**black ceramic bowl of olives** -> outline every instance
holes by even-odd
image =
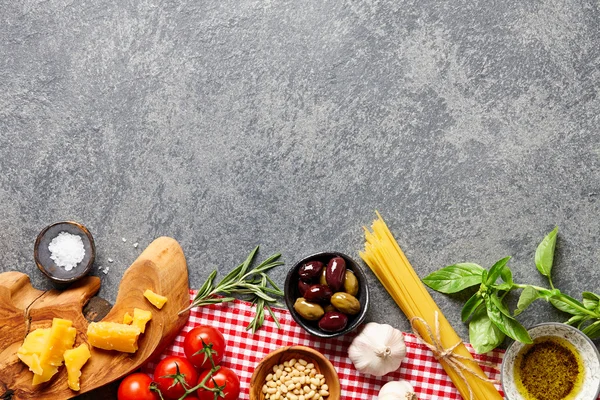
[[[365,317],[369,302],[369,294],[366,276],[360,265],[347,255],[337,252],[321,252],[304,258],[294,265],[287,274],[284,288],[286,305],[295,321],[308,332],[316,336],[324,338],[336,337],[352,331],[362,323]]]

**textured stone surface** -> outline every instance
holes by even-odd
[[[472,261],[487,266],[509,254],[517,282],[546,284],[533,265],[535,246],[556,224],[561,228],[554,284],[574,296],[599,288],[600,105],[598,95],[600,75],[600,12],[594,0],[508,1],[330,1],[326,2],[223,0],[18,1],[0,0],[0,217],[0,271],[18,269],[29,274],[37,288],[51,287],[33,264],[33,243],[38,232],[49,223],[71,218],[88,226],[97,240],[97,266],[110,267],[108,275],[94,270],[102,279],[101,295],[113,302],[122,272],[154,237],[167,234],[179,240],[187,254],[192,288],[200,285],[215,266],[224,272],[245,258],[252,247],[261,243],[263,256],[281,250],[288,265],[272,273],[281,285],[288,267],[303,256],[321,250],[337,250],[356,257],[363,244],[362,226],[371,224],[376,208],[383,214],[418,273],[423,276],[453,262]],[[372,275],[373,304],[368,319],[410,329],[406,319]],[[458,317],[464,296],[432,295],[465,340],[468,332]],[[528,325],[547,320],[562,320],[566,317],[540,302],[522,316]]]

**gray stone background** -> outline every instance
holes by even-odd
[[[102,277],[101,296],[114,301],[122,273],[153,238],[167,234],[179,240],[187,256],[191,287],[198,287],[214,267],[224,273],[243,260],[252,247],[260,243],[262,256],[281,251],[287,264],[271,274],[282,285],[288,268],[301,257],[320,250],[337,250],[357,258],[364,241],[363,230],[380,210],[420,276],[456,262],[473,261],[487,267],[508,254],[518,283],[547,284],[533,266],[536,244],[557,224],[560,228],[554,278],[556,286],[574,296],[599,289],[600,121],[600,4],[593,0],[506,1],[464,0],[299,1],[257,0],[0,1],[0,271],[26,271],[37,288],[52,287],[35,267],[32,250],[36,235],[45,225],[62,220],[76,220],[88,226],[97,241],[97,263],[93,274]],[[371,273],[373,304],[367,319],[410,329],[406,319]],[[449,296],[431,293],[465,340],[468,332],[458,317],[465,295]],[[567,318],[542,301],[522,315],[526,325]],[[108,275],[98,271],[98,266],[111,267]]]

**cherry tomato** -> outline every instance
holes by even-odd
[[[236,373],[232,370],[226,367],[221,366],[220,369],[204,384],[210,388],[215,388],[215,383],[219,386],[225,385],[223,392],[223,397],[218,397],[219,400],[236,400],[239,398],[240,388],[240,381]],[[199,400],[212,400],[215,398],[213,392],[200,388],[197,392]],[[198,380],[198,385],[210,372],[210,370],[206,370],[200,373]]]
[[[185,392],[187,388],[193,387],[196,383],[198,377],[198,373],[192,364],[185,357],[169,356],[159,362],[154,371],[154,381],[165,399],[179,399]],[[186,387],[183,387],[181,382],[174,378],[178,372],[185,383]]]
[[[206,345],[211,345],[211,352],[214,363],[217,365],[221,362],[224,356],[226,348],[226,344],[225,339],[221,332],[215,328],[210,326],[197,326],[188,332],[185,336],[183,345],[185,354],[187,358],[193,365],[199,369],[210,369],[212,366],[208,357],[203,350],[203,340]]]
[[[150,385],[152,382],[152,378],[148,375],[144,373],[134,373],[124,378],[120,384],[118,390],[118,400],[160,400],[158,393],[150,390]]]

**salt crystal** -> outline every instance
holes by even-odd
[[[106,267],[103,271],[103,272],[105,275],[108,274],[110,267]]]
[[[128,240],[126,238],[122,238],[122,240],[124,243]]]
[[[136,248],[138,247],[138,243],[137,242],[133,244],[133,247]]]
[[[83,259],[85,255],[85,250],[81,236],[71,234],[67,232],[60,232],[49,244],[48,248],[51,254],[50,258],[54,261],[57,266],[62,267],[67,271],[69,271],[76,267]]]
[[[108,262],[111,263],[113,263],[114,260],[112,258],[108,258]]]

